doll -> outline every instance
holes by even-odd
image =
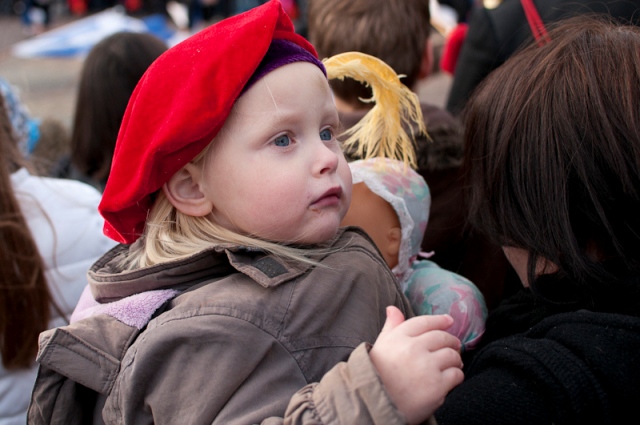
[[[363,159],[349,163],[353,179],[352,203],[341,225],[355,225],[364,229],[371,237],[398,279],[416,314],[450,314],[454,319],[454,324],[448,331],[461,340],[465,349],[471,349],[478,343],[484,331],[487,309],[482,294],[474,284],[462,276],[441,268],[435,263],[424,258],[430,255],[419,252],[427,225],[431,199],[427,182],[411,167],[415,165],[415,154],[410,136],[404,128],[414,129],[413,122],[420,133],[426,133],[417,96],[403,85],[390,67],[372,56],[352,53],[344,53],[325,60],[330,78],[354,78],[372,87],[373,97],[365,101],[377,103],[362,120],[348,131],[344,149],[355,149]]]
[[[387,263],[398,279],[416,314],[450,314],[454,319],[454,325],[447,331],[460,339],[465,350],[473,348],[479,341],[483,333],[487,312],[483,296],[475,285],[464,277],[440,267],[429,258],[432,254],[419,251],[428,221],[430,201],[429,188],[422,176],[400,161],[387,158],[371,158],[366,160],[359,160],[349,163],[353,178],[352,202],[342,225],[356,225],[362,228],[371,236]]]

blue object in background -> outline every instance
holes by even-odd
[[[151,15],[141,19],[131,17],[126,15],[121,8],[111,8],[23,41],[14,45],[11,52],[15,56],[24,58],[37,57],[68,57],[83,56],[87,54],[93,46],[104,38],[114,33],[122,31],[141,32],[149,32],[163,40],[171,47],[174,43],[173,38],[176,32],[168,25],[167,18],[161,14]]]

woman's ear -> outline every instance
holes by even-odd
[[[208,215],[212,210],[212,203],[201,189],[201,183],[203,176],[203,172],[201,168],[192,163],[188,163],[171,177],[168,182],[164,184],[162,189],[165,195],[173,206],[181,212],[187,215],[200,217]]]

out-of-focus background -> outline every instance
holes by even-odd
[[[199,20],[189,28],[187,4],[175,1],[151,0],[127,0],[118,3],[111,0],[46,0],[0,0],[0,77],[17,87],[22,101],[34,118],[43,119],[51,118],[57,120],[69,129],[73,118],[79,75],[86,52],[96,43],[108,35],[119,30],[136,31],[149,31],[165,39],[169,45],[175,44],[224,16],[251,5],[250,0],[230,0],[225,2],[225,7],[202,12]],[[418,92],[422,100],[444,107],[452,77],[436,69],[432,76],[420,84]],[[26,22],[24,12],[34,1],[48,4],[49,24],[45,26],[43,12],[32,6]],[[443,37],[435,30],[432,39],[435,47],[436,59],[442,47]],[[206,0],[212,5],[222,6],[223,0]]]

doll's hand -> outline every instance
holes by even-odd
[[[386,322],[370,353],[370,357],[379,374],[387,392],[398,409],[410,424],[419,423],[429,418],[442,403],[448,392],[463,381],[462,362],[459,352],[461,345],[459,340],[445,331],[454,321],[449,315],[418,316],[405,321],[403,314],[395,307],[388,307]]]

